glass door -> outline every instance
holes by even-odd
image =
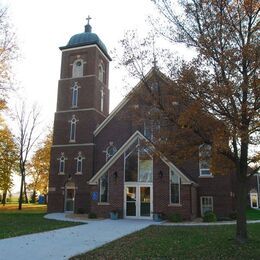
[[[125,188],[125,217],[142,218],[152,218],[152,186],[150,185],[138,184],[132,184],[130,185],[126,185]]]
[[[75,190],[70,188],[68,188],[66,189],[65,204],[65,211],[69,211],[73,212],[74,210],[74,204],[75,194]]]
[[[128,186],[126,188],[126,206],[125,213],[126,217],[135,217],[137,216],[136,207],[137,196],[136,191],[136,187]]]

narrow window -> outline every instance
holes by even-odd
[[[100,187],[100,202],[106,203],[107,201],[108,203],[108,175],[107,173],[105,174],[100,178],[100,183],[99,181]]]
[[[200,198],[201,202],[201,216],[205,216],[203,215],[207,212],[213,212],[213,197],[209,196],[203,196]]]
[[[200,172],[200,176],[212,176],[211,172],[210,171],[210,164],[211,150],[211,146],[206,144],[204,144],[199,147],[199,162]]]
[[[100,109],[102,113],[104,110],[104,94],[105,96],[103,86],[100,91]]]
[[[83,64],[84,64],[82,59],[78,59],[73,63],[72,76],[73,78],[78,77],[82,77],[83,75]]]
[[[73,115],[71,120],[69,121],[70,123],[70,142],[75,142],[76,140],[76,125],[79,120],[76,119],[75,115]]]
[[[181,180],[179,176],[172,170],[169,172],[171,173],[170,178],[171,178],[170,189],[170,199],[171,204],[180,204],[180,184]]]
[[[64,174],[65,172],[65,161],[67,158],[66,159],[64,153],[61,153],[61,155],[59,159],[58,157],[59,163],[59,174]]]
[[[105,68],[103,62],[101,61],[98,68],[98,78],[100,82],[105,83]]]
[[[82,174],[83,163],[83,159],[84,161],[85,157],[83,157],[81,152],[79,152],[77,157],[75,158],[76,162],[76,174]]]
[[[76,81],[71,89],[72,89],[72,107],[74,107],[74,108],[78,106],[78,92],[80,87]]]

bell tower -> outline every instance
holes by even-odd
[[[87,181],[92,177],[93,171],[93,152],[94,148],[93,137],[93,133],[97,126],[108,116],[109,110],[109,90],[108,86],[109,74],[109,63],[111,59],[104,44],[100,39],[97,34],[93,33],[90,23],[90,17],[88,17],[84,32],[72,36],[66,46],[60,47],[62,53],[60,78],[58,83],[57,106],[54,119],[53,142],[51,153],[51,162],[50,171],[48,212],[54,212],[71,211],[76,212],[80,209],[88,211],[90,203],[90,192],[87,187]]]

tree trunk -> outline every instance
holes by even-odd
[[[7,191],[3,191],[2,205],[5,206],[6,203]]]
[[[247,203],[247,182],[244,178],[244,181],[242,178],[238,178],[237,191],[237,218],[236,235],[236,239],[239,243],[243,243],[247,242],[248,237],[247,234],[246,213]]]
[[[18,209],[21,210],[22,210],[23,195],[23,187],[24,181],[23,172],[21,172],[21,183],[20,190],[19,201],[19,205]]]
[[[27,189],[27,188],[25,180],[25,175],[24,178],[24,182],[23,187],[24,185],[24,191],[25,203],[28,204],[29,200],[28,202]]]
[[[36,203],[36,190],[34,188],[32,195],[32,203]]]

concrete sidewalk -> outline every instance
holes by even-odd
[[[128,220],[124,219],[114,220],[105,219],[107,220],[90,221],[86,224],[57,230],[34,234],[5,239],[0,240],[0,259],[3,260],[36,260],[56,260],[67,259],[72,256],[88,251],[131,233],[147,227],[153,223],[153,221],[145,220]]]

